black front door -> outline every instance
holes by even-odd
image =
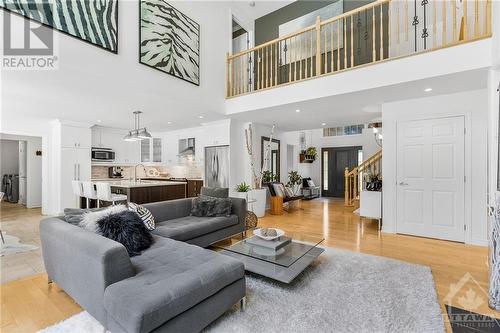
[[[358,165],[358,155],[362,147],[357,146],[353,147],[322,148],[322,196],[331,197],[344,197],[345,185],[344,172],[346,167],[351,170]]]

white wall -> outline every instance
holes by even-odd
[[[37,151],[42,151],[42,138],[30,138],[26,140],[27,142],[27,152],[26,150],[27,158],[27,177],[26,208],[42,207],[42,179],[43,175],[42,160],[42,156],[35,155]]]
[[[487,199],[487,136],[488,98],[487,89],[446,95],[382,104],[382,120],[384,128],[384,143],[382,164],[383,180],[383,207],[384,211],[383,232],[396,232],[397,219],[395,202],[397,201],[396,189],[397,175],[396,169],[397,153],[397,135],[396,131],[398,122],[410,120],[450,116],[464,116],[467,131],[466,140],[466,151],[465,155],[467,183],[465,189],[465,219],[468,226],[466,233],[466,243],[482,245],[487,245],[487,219],[486,215]]]
[[[1,156],[0,165],[0,177],[3,177],[4,174],[18,174],[19,170],[19,141],[0,139],[0,152]]]
[[[252,186],[252,171],[250,165],[250,158],[247,150],[245,134],[245,129],[248,129],[249,123],[234,121],[236,120],[231,120],[230,131],[230,189],[234,189],[236,185],[245,182]],[[254,159],[255,163],[258,164],[257,159]]]
[[[118,54],[111,53],[73,37],[54,31],[54,35],[58,42],[58,55],[59,69],[51,71],[2,71],[2,102],[5,113],[17,112],[34,116],[41,115],[48,117],[83,122],[94,122],[98,119],[102,120],[101,125],[123,128],[131,127],[133,123],[132,111],[139,109],[145,111],[141,121],[149,130],[162,131],[171,128],[195,127],[199,124],[198,114],[204,114],[204,121],[220,120],[223,116],[225,100],[225,88],[226,52],[230,52],[231,32],[231,1],[169,1],[169,3],[200,24],[200,87],[139,63],[138,56],[139,40],[139,6],[137,0],[119,2],[119,31]],[[245,27],[253,28],[253,22],[243,22]],[[11,20],[22,21],[20,17],[14,16]],[[247,19],[241,15],[237,16],[242,20]],[[166,121],[173,121],[170,126]]]
[[[282,137],[286,144],[294,145],[297,147],[295,156],[295,160],[299,174],[303,177],[310,177],[317,185],[321,185],[321,149],[326,148],[360,146],[363,148],[363,158],[365,159],[371,156],[381,149],[376,143],[372,129],[365,128],[362,133],[364,134],[347,136],[323,137],[323,130],[319,129],[302,131],[287,132],[283,133]],[[313,146],[317,148],[318,156],[315,162],[311,163],[299,163],[299,154],[300,150],[299,143],[300,133],[302,132],[306,133],[306,143],[307,147]]]

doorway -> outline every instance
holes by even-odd
[[[351,146],[348,147],[322,148],[321,154],[322,162],[321,160],[322,188],[322,196],[327,197],[344,197],[345,191],[345,183],[344,174],[346,166],[350,170],[359,165],[362,154],[362,146]]]
[[[5,203],[18,204],[28,208],[37,208],[42,206],[42,139],[39,137],[19,136],[2,134],[0,137],[0,143],[1,159],[0,163],[1,191],[3,195],[2,201]]]
[[[250,35],[248,31],[244,28],[242,26],[234,16],[232,16],[232,55],[248,50],[250,47]],[[233,64],[235,73],[242,73],[246,71],[246,77],[248,78],[248,82],[244,83],[247,87],[240,87],[244,89],[249,89],[252,81],[252,63],[250,58],[248,62],[236,62]]]
[[[464,116],[452,117],[400,122],[397,126],[397,232],[412,235],[464,242],[465,238],[464,218],[465,212],[465,149]]]

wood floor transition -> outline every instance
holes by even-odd
[[[458,306],[471,305],[472,311],[500,318],[500,313],[491,311],[487,305],[488,270],[487,261],[488,252],[487,248],[431,239],[382,233],[378,231],[376,220],[361,219],[343,206],[343,201],[335,199],[319,199],[303,202],[302,209],[292,211],[280,216],[269,215],[259,220],[259,226],[274,226],[285,230],[291,237],[306,235],[325,238],[323,245],[368,254],[392,258],[408,262],[430,266],[435,280],[439,300],[444,314],[445,310],[444,304],[449,298]],[[14,275],[16,280],[1,284],[1,333],[22,333],[33,332],[53,324],[81,311],[80,307],[56,285],[48,288],[45,274],[33,272],[23,267],[27,262],[23,255],[15,255],[1,258],[2,277],[10,272],[9,280]],[[1,219],[1,227],[4,232],[21,238],[21,241],[39,246],[39,241],[37,233],[40,211],[21,209],[17,207],[7,207],[2,204]],[[40,269],[41,259],[38,252],[34,252],[27,263],[33,270]],[[447,330],[451,332],[448,322]]]

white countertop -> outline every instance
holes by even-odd
[[[101,180],[93,179],[93,181],[100,182],[105,182],[109,183],[112,187],[127,188],[134,188],[149,187],[162,186],[185,185],[187,182],[165,181],[161,181],[145,180],[134,182],[136,181],[124,180],[119,180],[111,179]]]

